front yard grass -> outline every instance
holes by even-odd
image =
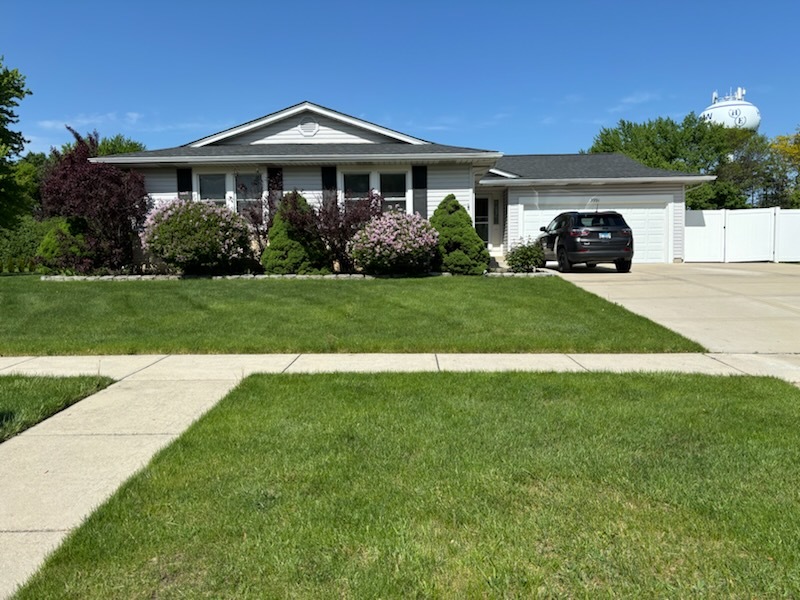
[[[663,374],[435,374],[258,375],[249,378],[120,490],[57,550],[17,598],[346,598],[607,597],[795,597],[800,595],[800,501],[800,390],[774,379]]]
[[[106,377],[94,376],[64,377],[60,378],[54,377],[3,375],[0,379],[0,442],[4,441],[84,398],[97,392],[111,384],[113,380]]]
[[[429,352],[478,353],[577,352],[700,352],[703,347],[669,330],[557,278],[470,278],[466,277],[345,281],[315,280],[204,280],[113,282],[43,282],[34,277],[0,278],[0,355],[183,353],[312,353]]]

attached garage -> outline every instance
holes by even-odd
[[[669,192],[650,192],[610,190],[589,189],[565,191],[545,191],[537,195],[527,195],[523,189],[510,193],[510,206],[514,205],[515,198],[521,208],[522,217],[517,237],[510,237],[512,244],[514,239],[527,239],[538,235],[540,227],[545,226],[561,212],[580,210],[613,210],[621,213],[634,232],[635,246],[634,262],[646,262],[655,263],[672,262],[675,242],[670,226],[670,215],[676,202],[683,202],[675,198],[680,189]]]
[[[504,156],[490,173],[479,182],[479,188],[504,188],[508,203],[505,248],[513,247],[518,241],[538,237],[539,230],[560,213],[570,211],[614,210],[622,214],[634,232],[635,249],[634,263],[665,263],[683,260],[685,185],[702,182],[710,178],[648,168],[620,154],[586,154],[582,155],[548,155]]]

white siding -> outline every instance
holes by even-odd
[[[384,143],[397,141],[377,133],[362,129],[356,126],[311,113],[302,113],[222,141],[219,145],[234,145],[296,143],[308,144],[321,143]],[[306,136],[302,134],[298,126],[303,119],[311,117],[320,125],[317,131],[313,136]]]
[[[168,196],[171,198],[176,198],[178,193],[177,180],[177,173],[175,169],[142,169],[138,171],[145,177],[145,188],[148,194],[155,198],[161,198]]]
[[[321,169],[318,165],[308,167],[283,167],[283,186],[284,192],[289,192],[295,190],[301,193],[310,204],[320,204],[322,196],[322,180]]]
[[[471,165],[430,165],[428,169],[427,179],[428,183],[428,214],[430,218],[442,200],[449,194],[454,194],[459,202],[473,218],[473,200],[474,196],[472,172]]]
[[[517,240],[538,236],[540,226],[545,226],[560,212],[572,210],[615,210],[621,212],[634,232],[635,247],[634,262],[671,262],[677,249],[682,253],[683,237],[683,186],[650,184],[646,186],[573,186],[530,189],[509,189],[509,222],[508,227],[509,243],[513,246]],[[680,220],[680,238],[676,238],[676,225]],[[596,197],[600,202],[591,202]]]

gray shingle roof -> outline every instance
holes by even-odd
[[[479,155],[494,152],[494,151],[434,144],[412,144],[396,143],[376,144],[340,143],[338,144],[265,144],[243,145],[212,145],[195,148],[184,146],[159,150],[147,151],[113,155],[113,159],[131,159],[131,163],[137,159],[160,158],[187,158],[254,157],[305,157],[312,159],[319,156],[330,156],[335,155],[343,157],[368,155],[373,156],[418,155],[434,154],[439,155],[456,154],[460,155],[469,154]]]
[[[598,153],[594,154],[521,155],[505,155],[497,161],[495,168],[518,176],[524,179],[548,180],[565,179],[645,178],[693,176],[690,174],[662,169],[650,168],[620,153]],[[508,180],[507,179],[490,173],[484,179]]]

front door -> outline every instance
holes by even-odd
[[[476,198],[475,203],[475,228],[478,234],[486,246],[488,246],[489,240],[489,198]]]

